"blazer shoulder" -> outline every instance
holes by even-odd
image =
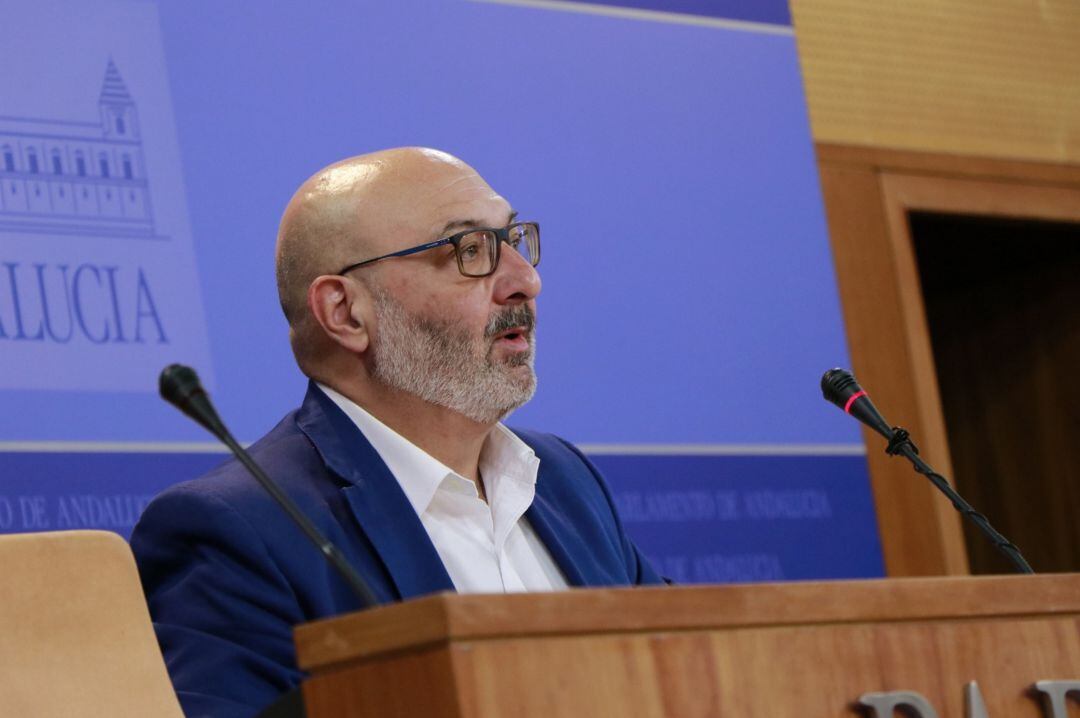
[[[276,543],[276,535],[289,520],[273,498],[235,457],[230,456],[217,466],[201,476],[172,485],[160,493],[147,505],[133,531],[132,545],[141,547],[151,535],[163,540],[164,535],[173,532],[191,536],[204,532],[208,535],[227,533],[235,540],[260,536],[261,540]],[[307,515],[320,516],[328,498],[339,491],[336,476],[329,471],[307,436],[297,428],[294,413],[285,417],[273,430],[249,447],[248,453]]]
[[[303,495],[304,489],[311,486],[310,478],[326,472],[325,465],[311,441],[296,425],[296,412],[290,412],[269,432],[246,449],[248,453],[270,476],[277,483],[289,493]],[[162,497],[176,492],[191,495],[212,495],[228,503],[263,495],[265,491],[234,456],[228,456],[217,466],[199,477],[176,484],[163,492]]]

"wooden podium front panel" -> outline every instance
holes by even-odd
[[[1080,680],[1080,576],[1020,578],[938,579],[625,591],[590,591],[528,596],[441,596],[304,627],[297,635],[301,663],[314,674],[305,687],[310,718],[337,716],[451,716],[456,717],[669,716],[854,717],[853,702],[866,692],[913,690],[925,695],[943,718],[963,717],[963,686],[977,679],[992,718],[1035,718],[1042,715],[1039,704],[1025,693],[1037,679]]]
[[[385,656],[380,659],[362,662],[342,669],[321,674],[306,681],[303,686],[304,700],[308,718],[326,717],[347,718],[354,716],[388,718],[405,717],[458,718],[463,715],[459,709],[450,651],[444,647],[436,649],[423,649]]]
[[[992,717],[1040,718],[1040,706],[1024,692],[1036,679],[1080,677],[1080,644],[1074,640],[1068,648],[1059,637],[1080,635],[1080,624],[1074,618],[1051,621],[981,621],[972,623],[751,629],[676,635],[553,638],[536,641],[486,642],[450,648],[458,673],[462,716],[544,718],[555,716],[599,716],[684,717],[729,716],[854,718],[853,703],[861,694],[874,691],[915,690],[927,697],[943,716],[963,717],[963,685],[977,678]],[[1057,644],[1062,650],[1048,653],[1045,646]]]

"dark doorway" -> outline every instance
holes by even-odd
[[[1037,572],[1080,571],[1080,224],[913,212],[909,218],[919,271],[957,489],[1003,534],[1017,544]],[[1013,570],[979,531],[965,522],[965,536],[973,574],[1006,573]]]

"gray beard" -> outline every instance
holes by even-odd
[[[492,313],[482,339],[476,339],[452,324],[412,315],[379,287],[371,287],[374,296],[377,325],[372,347],[372,373],[375,379],[387,386],[412,394],[430,403],[453,410],[481,424],[494,424],[528,401],[534,394],[537,381],[533,367],[535,351],[535,318],[529,306],[517,305]],[[531,343],[529,351],[513,355],[504,361],[496,362],[492,356],[494,335],[516,326],[528,326]],[[511,370],[526,365],[529,370],[524,376]]]

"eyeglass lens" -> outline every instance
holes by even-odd
[[[462,236],[457,245],[458,257],[462,273],[468,276],[484,276],[493,272],[496,266],[499,240],[497,233],[490,230],[478,230]],[[534,267],[539,263],[539,234],[536,224],[524,223],[513,225],[508,228],[507,243]]]

